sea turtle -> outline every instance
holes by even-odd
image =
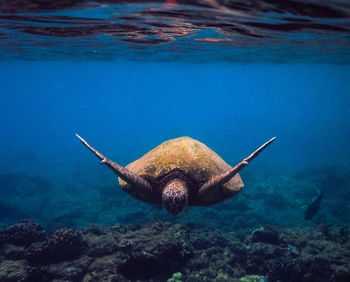
[[[196,140],[189,137],[182,137],[169,140],[161,144],[137,160],[124,167],[108,159],[88,144],[83,138],[76,134],[85,146],[89,149],[101,160],[101,164],[105,164],[115,173],[119,176],[119,184],[123,190],[139,200],[150,203],[163,205],[169,213],[176,215],[182,211],[185,206],[206,206],[216,204],[232,197],[241,191],[244,185],[238,172],[242,169],[276,138],[275,137],[264,144],[249,156],[233,167],[230,166],[213,151],[204,144]]]

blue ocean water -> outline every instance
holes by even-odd
[[[350,99],[348,94],[350,89],[349,81],[349,66],[324,64],[313,65],[309,64],[214,64],[107,62],[10,62],[1,62],[2,105],[1,127],[4,133],[1,140],[2,154],[1,167],[15,170],[21,168],[36,171],[31,159],[17,163],[9,160],[31,153],[40,162],[52,163],[56,170],[64,170],[77,162],[91,163],[94,159],[84,149],[73,134],[78,133],[119,163],[125,165],[138,158],[151,149],[166,140],[181,136],[190,136],[203,142],[216,151],[229,163],[233,165],[269,138],[277,136],[277,141],[252,164],[256,170],[267,169],[280,172],[292,172],[310,166],[340,165],[348,166],[350,129],[348,125]]]
[[[195,234],[196,230],[211,230],[225,234],[227,240],[240,240],[246,244],[255,240],[271,243],[254,235],[262,227],[309,231],[324,226],[346,235],[350,220],[350,113],[349,4],[339,0],[331,4],[320,1],[232,1],[138,1],[118,3],[111,1],[28,1],[5,1],[0,4],[0,92],[1,101],[0,124],[0,227],[4,229],[26,218],[37,222],[50,232],[60,228],[81,229],[93,224],[109,227],[130,224],[130,230],[156,222],[170,222],[171,228],[180,224]],[[206,144],[233,167],[274,135],[277,139],[240,173],[245,186],[238,195],[218,205],[206,207],[188,207],[177,216],[170,215],[159,205],[152,205],[136,200],[121,190],[115,175],[84,147],[76,137],[76,132],[109,158],[124,167],[166,140],[187,135]],[[268,268],[252,271],[247,262],[224,262],[233,268],[229,271],[216,266],[215,275],[205,274],[207,281],[232,281],[253,274],[262,276],[243,278],[273,281],[292,281],[285,270],[286,276],[278,276]],[[136,275],[118,267],[123,279],[149,281],[205,281],[197,265],[177,267],[181,277],[175,275],[176,266],[164,274],[156,271],[143,275],[141,269],[135,266]],[[318,280],[316,273],[308,268],[295,281],[346,281],[350,274],[348,268],[343,271],[332,269],[332,276]],[[108,276],[101,275],[93,280],[85,269],[71,281],[100,281]],[[298,244],[287,243],[288,258],[295,258],[303,251]],[[5,250],[0,256],[0,280],[16,282],[1,272],[8,258]],[[305,220],[305,213],[323,192],[321,203],[313,212],[310,220]],[[47,281],[57,276],[45,273],[38,281]],[[342,240],[334,235],[322,239],[338,243]],[[348,266],[349,258],[344,255],[338,264]],[[192,240],[194,258],[199,243]],[[304,235],[311,242],[314,235]],[[323,234],[334,234],[329,231],[317,231]],[[341,249],[349,248],[348,242]],[[221,243],[212,243],[219,248]]]

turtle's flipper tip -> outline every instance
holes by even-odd
[[[83,138],[76,133],[75,134],[80,140],[81,141],[84,143],[86,142]]]
[[[92,147],[80,136],[76,133],[75,134],[85,146],[89,148],[90,150],[94,151]]]
[[[262,147],[264,147],[264,148],[272,143],[276,138],[277,137],[274,137],[272,138],[264,144],[263,143]]]
[[[264,144],[257,150],[261,151],[262,150],[272,143],[276,138],[277,137],[274,137],[272,138]]]
[[[97,156],[101,161],[105,159],[105,157],[99,152],[91,146],[80,136],[76,133],[75,134],[85,146]]]

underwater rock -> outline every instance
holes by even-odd
[[[81,281],[86,273],[89,266],[92,262],[93,258],[83,255],[78,258],[74,259],[75,260],[62,261],[55,263],[48,264],[44,266],[41,266],[41,273],[52,280],[59,281]]]
[[[62,228],[55,231],[49,238],[46,251],[50,254],[51,258],[56,259],[70,259],[78,255],[82,252],[86,245],[86,243],[83,239],[81,232],[72,229]]]
[[[281,241],[279,237],[278,230],[270,226],[265,226],[265,227],[258,229],[254,231],[250,240],[254,243],[259,242],[270,244],[278,245],[282,242]]]
[[[87,254],[91,256],[97,257],[104,256],[110,254],[117,248],[118,244],[118,243],[114,237],[111,233],[107,233],[109,234],[101,234],[97,236],[95,235],[89,236],[89,234],[85,235],[85,238],[88,245],[88,249]]]
[[[112,282],[126,282],[131,281],[126,279],[120,274],[111,274],[105,271],[97,272],[99,271],[96,272],[92,272],[88,273],[83,277],[82,281],[85,282],[105,281],[107,282],[111,281]]]
[[[185,228],[177,224],[172,226],[164,223],[154,223],[156,224],[146,225],[139,230],[127,233],[119,239],[117,255],[120,261],[119,266],[120,272],[128,279],[148,279],[160,276],[168,277],[170,274],[175,272],[188,260],[192,253],[192,248],[188,241],[189,234]]]
[[[240,278],[239,281],[242,282],[265,282],[266,280],[267,279],[263,276],[259,275],[247,275],[245,276]]]
[[[25,255],[25,247],[11,244],[4,244],[1,250],[1,255],[10,260],[19,260],[24,259]]]
[[[342,228],[336,228],[326,225],[319,226],[313,230],[303,230],[266,226],[245,234],[246,238],[241,241],[235,232],[226,233],[220,230],[192,225],[186,226],[161,222],[139,225],[116,225],[112,227],[101,227],[93,224],[81,231],[70,229],[58,229],[49,237],[41,237],[42,241],[36,241],[29,245],[18,245],[16,240],[0,244],[0,281],[121,281],[181,281],[186,282],[217,281],[268,281],[272,282],[307,281],[322,281],[341,282],[350,280],[350,243],[347,239],[347,231]],[[14,228],[12,226],[0,232]],[[36,226],[32,221],[29,225]]]
[[[24,220],[19,223],[8,227],[0,232],[0,243],[11,243],[21,245],[28,245],[32,243],[45,240],[46,236],[46,232],[42,228],[41,226],[30,220]]]
[[[24,261],[19,261],[5,260],[0,263],[0,281],[5,281],[3,282],[11,281],[15,282],[16,281],[25,281],[24,279],[28,277],[28,272],[27,267]]]
[[[36,264],[48,262],[49,255],[48,254],[46,251],[47,251],[47,247],[48,245],[46,241],[42,242],[36,242],[30,245],[25,251],[25,258],[32,264]]]
[[[47,241],[41,242],[36,242],[32,244],[26,249],[25,253],[25,257],[30,263],[35,264],[44,264],[53,262],[66,260],[70,260],[80,255],[86,246],[86,242],[84,241],[80,232],[72,229],[61,228],[55,231],[50,237]]]

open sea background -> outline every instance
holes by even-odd
[[[264,225],[302,230],[313,230],[321,225],[346,230],[350,227],[350,37],[350,7],[347,1],[335,1],[330,4],[323,1],[148,1],[95,1],[0,1],[0,95],[1,99],[0,130],[0,228],[5,228],[25,218],[33,220],[50,232],[60,228],[82,229],[93,223],[105,226],[120,224],[147,224],[160,221],[183,224],[191,228],[204,228],[237,236],[241,238]],[[245,186],[242,192],[232,199],[211,207],[189,207],[175,217],[159,207],[143,203],[121,191],[116,176],[99,162],[75,136],[76,132],[104,155],[121,165],[127,165],[166,140],[182,136],[189,136],[206,144],[232,166],[236,164],[273,136],[278,138],[240,173]],[[320,207],[311,220],[304,220],[304,212],[322,190],[324,194]],[[143,278],[124,273],[125,277],[133,280]],[[152,275],[145,278],[166,279]],[[208,281],[229,281],[216,278]]]

